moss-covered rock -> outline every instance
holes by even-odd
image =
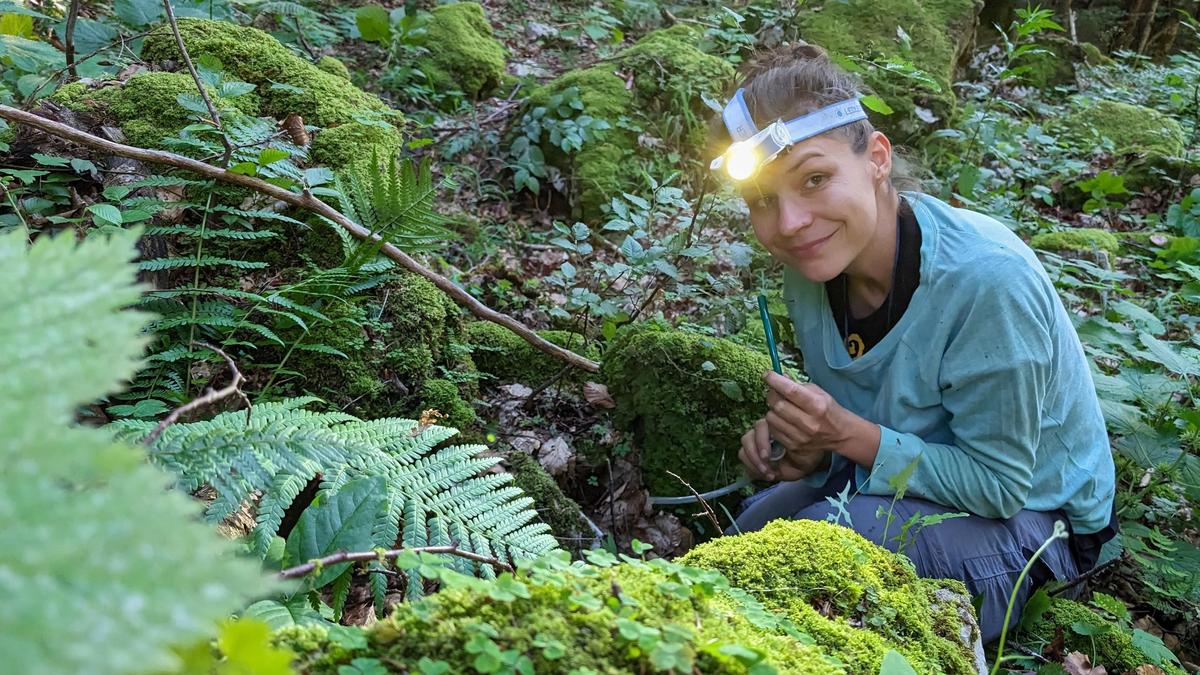
[[[347,66],[340,60],[332,56],[326,55],[317,60],[315,65],[322,70],[347,80],[351,80],[351,74]]]
[[[313,164],[335,168],[349,167],[353,165],[369,165],[373,160],[380,164],[389,160],[402,144],[402,137],[399,131],[390,125],[386,126],[356,122],[348,122],[335,127],[323,129],[313,136],[310,148],[310,159]]]
[[[955,98],[951,85],[960,62],[973,46],[977,18],[984,3],[980,0],[851,0],[843,2],[826,2],[819,7],[802,11],[798,16],[802,38],[819,45],[837,56],[884,59],[893,57],[911,61],[934,78],[942,88],[940,94],[914,87],[912,81],[876,70],[865,73],[866,84],[889,103],[896,113],[883,118],[872,118],[883,128],[902,137],[909,136],[926,128],[912,113],[917,105],[929,108],[940,118],[945,119],[954,113]],[[911,52],[907,51],[897,35],[897,25],[911,37]]]
[[[683,564],[720,571],[736,587],[748,589],[767,609],[786,617],[846,665],[848,673],[880,673],[880,662],[890,648],[901,652],[918,673],[976,673],[972,649],[958,637],[962,622],[955,611],[943,611],[935,589],[948,588],[967,598],[965,586],[956,581],[919,579],[908,560],[870,542],[850,529],[824,522],[778,520],[758,531],[734,537],[723,537],[700,545],[678,560]]]
[[[187,72],[144,72],[132,76],[122,84],[117,83],[107,84],[93,89],[81,82],[72,83],[61,88],[51,96],[51,100],[77,112],[85,112],[121,129],[128,143],[141,147],[161,147],[163,138],[176,134],[182,127],[194,122],[196,115],[177,103],[177,97],[182,94],[194,95],[197,91],[195,82]],[[260,98],[252,94],[228,99],[217,96],[215,91],[208,87],[207,92],[217,110],[236,109],[244,113],[255,115],[259,113]]]
[[[354,121],[355,116],[370,112],[385,113],[390,111],[378,97],[358,89],[345,78],[331,73],[296,55],[264,31],[225,22],[182,17],[177,23],[192,59],[205,55],[217,59],[225,69],[241,80],[255,84],[262,101],[262,113],[281,119],[292,113],[301,114],[306,123],[327,127]],[[146,36],[141,57],[148,61],[179,61],[180,57],[174,37],[168,27],[160,26]],[[286,87],[272,87],[272,83],[282,83]]]
[[[1030,67],[1023,75],[1030,84],[1039,88],[1075,82],[1075,65],[1099,66],[1113,63],[1113,60],[1102,53],[1091,43],[1074,43],[1068,38],[1057,35],[1049,35],[1038,40],[1038,46],[1046,51],[1027,54],[1024,63]]]
[[[474,100],[490,95],[500,83],[505,72],[507,51],[501,43],[493,37],[492,29],[480,4],[472,2],[459,2],[434,8],[426,30],[426,45],[430,51],[429,55],[420,59],[417,65],[430,79],[434,86],[442,90],[459,90]]]
[[[735,71],[726,61],[698,50],[699,34],[691,27],[676,27],[651,33],[603,64],[565,74],[532,93],[526,110],[545,106],[550,97],[576,87],[583,107],[577,113],[608,122],[613,128],[602,132],[602,138],[586,144],[579,152],[567,155],[544,139],[542,148],[548,162],[565,170],[572,181],[572,200],[581,219],[594,219],[602,213],[601,207],[624,191],[638,191],[641,186],[640,171],[648,164],[662,164],[669,153],[677,153],[691,169],[703,170],[698,161],[707,146],[705,120],[710,113],[702,102],[702,94],[718,98],[732,81]],[[664,142],[661,147],[647,148],[638,143],[638,132],[615,124],[623,117],[630,118],[648,134]],[[618,71],[633,79],[630,87]],[[680,168],[677,161],[670,168]]]
[[[907,560],[878,547],[847,529],[823,522],[776,522],[760,532],[721,539],[698,548],[680,561],[615,559],[601,551],[588,554],[589,563],[568,563],[562,552],[523,565],[517,574],[487,581],[447,573],[442,591],[416,602],[397,605],[393,615],[364,630],[366,647],[347,647],[352,641],[331,639],[323,627],[288,628],[275,638],[298,654],[295,665],[306,673],[332,673],[356,658],[377,658],[393,669],[428,672],[440,664],[453,673],[483,672],[494,659],[509,663],[506,672],[630,674],[652,672],[838,674],[879,672],[883,655],[893,648],[905,656],[918,673],[975,674],[970,649],[956,638],[962,622],[955,611],[945,612],[938,587],[966,595],[961,583],[918,579]],[[746,586],[740,587],[725,576],[738,574]]]
[[[1153,168],[1164,169],[1174,166],[1184,152],[1187,137],[1178,121],[1154,109],[1118,101],[1101,100],[1095,101],[1079,98],[1075,102],[1076,110],[1061,121],[1059,130],[1066,139],[1083,147],[1103,147],[1104,142],[1111,143],[1112,151],[1118,163],[1116,169],[1125,179],[1125,184],[1133,190],[1153,183]]]
[[[518,382],[534,387],[547,383],[566,366],[564,362],[537,349],[507,328],[488,321],[470,322],[466,328],[466,337],[472,348],[472,357],[479,371],[491,375],[500,382]],[[595,346],[590,344],[585,350],[583,336],[566,331],[544,330],[537,334],[553,344],[578,352],[590,359],[595,359],[599,356]],[[563,377],[568,381],[577,380],[586,375],[573,369]]]
[[[1079,602],[1056,597],[1052,601],[1048,610],[1024,632],[1025,637],[1040,642],[1049,643],[1055,639],[1056,633],[1060,629],[1065,640],[1063,653],[1077,651],[1089,656],[1092,663],[1114,673],[1131,672],[1144,664],[1154,661],[1133,644],[1131,632],[1111,621]],[[1159,666],[1168,675],[1183,674],[1183,670],[1170,664]],[[1083,632],[1096,633],[1084,636]]]
[[[323,628],[294,628],[281,632],[276,639],[299,655],[295,663],[309,673],[332,673],[355,658],[377,658],[395,668],[418,673],[421,659],[431,668],[439,661],[448,673],[493,672],[592,673],[611,675],[653,672],[698,672],[720,674],[771,672],[792,675],[836,675],[848,672],[841,665],[743,593],[725,591],[729,585],[715,572],[681,567],[661,560],[570,567],[561,557],[539,561],[537,569],[491,582],[455,577],[446,589],[417,602],[398,605],[392,616],[366,629],[367,648],[349,649],[335,645]],[[510,664],[507,670],[487,670],[495,662]],[[772,670],[750,670],[756,663],[772,666]]]
[[[1114,234],[1106,230],[1098,228],[1074,228],[1072,229],[1036,234],[1030,241],[1030,246],[1036,249],[1057,252],[1079,252],[1088,253],[1098,250],[1104,251],[1112,255],[1118,254],[1120,249],[1120,243]]]
[[[589,532],[578,504],[565,495],[555,480],[534,457],[520,452],[512,452],[507,458],[510,472],[513,476],[513,484],[534,500],[533,507],[542,521],[551,527],[552,534],[570,551],[577,553],[586,547],[585,534]]]
[[[428,281],[416,274],[404,273],[360,304],[337,302],[321,309],[331,321],[314,323],[304,341],[337,350],[347,356],[342,359],[326,351],[294,351],[285,367],[299,375],[295,393],[307,392],[320,396],[339,408],[366,419],[391,416],[418,417],[423,410],[434,409],[450,417],[442,424],[468,430],[475,419],[470,403],[476,394],[473,382],[474,365],[458,346],[463,342],[461,322],[455,304]],[[449,382],[438,369],[458,374],[462,384]]]
[[[728,340],[646,324],[621,333],[605,353],[601,372],[617,405],[614,418],[619,429],[632,434],[642,454],[643,479],[652,494],[662,496],[687,494],[687,488],[666,472],[676,473],[700,492],[731,483],[739,475],[740,465],[737,455],[741,437],[766,411],[762,374],[772,368],[766,353],[753,351]]]

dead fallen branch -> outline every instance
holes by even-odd
[[[219,348],[206,343],[197,344],[211,350],[224,358],[231,372],[231,381],[227,386],[219,390],[210,389],[208,393],[176,409],[160,422],[143,441],[147,446],[151,446],[164,430],[179,419],[185,413],[216,402],[235,394],[239,396],[247,406],[249,416],[250,400],[240,388],[244,378],[231,357]]]
[[[404,553],[422,553],[447,554],[494,566],[504,571],[513,572],[514,568],[509,564],[497,559],[484,556],[468,551],[463,551],[454,546],[429,546],[388,550],[382,551],[341,552],[320,558],[301,565],[285,569],[278,573],[280,579],[291,579],[304,576],[319,568],[345,562],[366,562],[394,558]]]
[[[6,105],[0,105],[0,117],[97,150],[146,162],[153,162],[191,171],[203,176],[253,189],[295,207],[302,208],[322,216],[342,227],[358,239],[366,241],[379,241],[379,237],[307,191],[299,194],[253,177],[234,173],[187,157],[164,151],[140,148],[113,142],[50,119]],[[599,364],[569,350],[560,347],[540,337],[531,329],[513,318],[489,308],[450,280],[430,270],[392,244],[383,242],[380,252],[403,268],[425,278],[480,319],[499,324],[510,330],[539,350],[574,366],[590,372],[599,372]]]

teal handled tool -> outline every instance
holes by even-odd
[[[764,329],[767,346],[774,372],[783,375],[781,363],[771,323],[766,296],[760,293],[757,298],[760,316]],[[769,459],[773,465],[778,463],[786,453],[786,449],[776,440],[772,438],[770,450]]]

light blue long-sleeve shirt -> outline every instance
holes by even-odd
[[[847,409],[881,426],[880,446],[872,468],[857,470],[860,492],[872,495],[892,495],[889,480],[920,458],[907,484],[907,494],[989,518],[1009,518],[1021,509],[1065,511],[1076,535],[1098,531],[1109,522],[1115,488],[1115,473],[1107,434],[1089,367],[1074,327],[1046,272],[1029,247],[997,220],[918,193],[903,193],[912,206],[921,231],[920,282],[904,314],[879,343],[857,359],[850,359],[831,313],[823,284],[812,283],[790,270],[785,273],[784,295],[808,376]],[[835,453],[830,472],[850,461]],[[829,474],[823,471],[805,480],[821,485]]]

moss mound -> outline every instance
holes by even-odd
[[[548,382],[566,366],[564,362],[537,349],[508,329],[492,322],[479,321],[469,323],[466,328],[466,338],[473,347],[472,356],[479,371],[491,375],[501,382],[517,382],[536,387]],[[599,358],[595,345],[583,348],[584,336],[567,331],[545,330],[537,334],[555,345],[578,352],[591,359]],[[586,375],[573,369],[564,375],[565,381],[577,381]]]
[[[569,550],[576,553],[585,548],[583,539],[589,530],[583,519],[579,505],[564,494],[554,479],[540,464],[534,457],[518,452],[507,455],[510,472],[513,476],[513,484],[534,500],[534,507],[542,521],[551,527],[552,534]]]
[[[1109,231],[1098,228],[1077,228],[1063,231],[1041,233],[1033,237],[1030,241],[1030,246],[1036,249],[1059,252],[1082,252],[1089,253],[1099,249],[1116,256],[1120,249],[1120,245],[1115,235]]]
[[[1024,632],[1024,637],[1041,642],[1049,642],[1054,639],[1057,631],[1061,630],[1065,640],[1064,653],[1075,651],[1088,655],[1093,664],[1104,667],[1110,672],[1131,672],[1144,664],[1154,662],[1133,644],[1131,632],[1111,621],[1079,602],[1055,597],[1044,615]],[[1182,674],[1182,670],[1170,664],[1159,665],[1167,675]],[[1095,635],[1083,635],[1078,629],[1084,627]]]
[[[961,622],[954,611],[938,610],[934,589],[949,587],[967,598],[965,586],[953,581],[919,579],[907,559],[879,547],[849,529],[824,522],[778,520],[755,532],[733,537],[723,537],[700,545],[679,560],[683,564],[717,570],[727,577],[733,586],[749,589],[768,610],[782,614],[846,664],[847,671],[857,673],[879,673],[881,660],[890,648],[902,653],[917,672],[975,673],[971,649],[957,638]]]
[[[628,329],[618,336],[605,355],[601,369],[617,407],[614,420],[621,430],[632,433],[641,450],[644,481],[652,494],[662,496],[687,494],[687,489],[666,472],[675,472],[700,492],[731,483],[741,470],[737,455],[741,436],[767,411],[761,376],[772,368],[768,357],[727,340],[646,324]]]
[[[471,380],[475,366],[459,347],[462,341],[462,327],[455,304],[430,282],[415,274],[403,273],[361,304],[335,303],[322,310],[332,321],[313,325],[307,341],[335,349],[348,357],[341,359],[321,351],[295,351],[285,366],[300,375],[299,389],[322,397],[339,408],[365,419],[393,416],[418,416],[425,409],[435,409],[449,417],[441,423],[464,430],[472,427],[475,415],[469,402],[477,395]],[[438,369],[461,375],[466,382],[457,385],[446,379]]]
[[[220,61],[223,67],[242,80],[255,84],[262,101],[262,113],[281,119],[292,113],[300,114],[307,123],[326,127],[354,121],[355,115],[371,111],[382,113],[389,109],[378,97],[360,90],[339,74],[334,74],[297,56],[264,31],[225,22],[181,17],[178,25],[192,59],[205,54]],[[180,56],[173,36],[168,27],[160,26],[146,36],[141,57],[148,61],[179,60]],[[281,83],[289,86],[282,88],[272,87],[272,83]]]
[[[501,43],[493,37],[492,26],[488,23],[481,5],[470,1],[434,7],[427,28],[426,46],[430,49],[430,55],[419,60],[418,67],[428,76],[435,87],[442,90],[460,90],[473,100],[489,96],[500,83],[505,71],[507,51]]]
[[[70,83],[51,96],[52,100],[76,111],[82,111],[109,120],[121,129],[129,143],[141,147],[162,147],[162,140],[194,121],[195,115],[176,102],[180,94],[194,95],[197,91],[195,82],[187,72],[145,72],[130,77],[126,82],[90,89],[81,82]],[[227,99],[217,96],[215,91],[208,87],[207,93],[218,110],[236,109],[247,114],[258,115],[260,102],[258,96],[248,95]]]
[[[1154,182],[1153,169],[1166,169],[1184,153],[1187,136],[1178,121],[1154,109],[1122,102],[1105,100],[1093,101],[1080,98],[1075,101],[1076,110],[1061,121],[1060,129],[1064,138],[1081,147],[1097,146],[1097,141],[1111,142],[1112,152],[1119,163],[1115,169],[1124,176],[1126,185],[1135,190]]]
[[[392,616],[366,629],[367,647],[350,650],[334,644],[322,627],[296,627],[281,632],[276,639],[299,654],[297,665],[311,673],[331,673],[356,658],[376,658],[398,671],[459,673],[492,672],[585,673],[703,672],[722,673],[774,672],[792,675],[833,675],[847,672],[834,659],[824,654],[785,621],[763,610],[761,605],[734,589],[718,574],[661,561],[640,562],[631,558],[617,566],[610,557],[596,565],[569,564],[562,558],[545,558],[513,577],[507,573],[491,583],[449,574],[448,588],[415,603],[399,605]]]
[[[1045,52],[1028,54],[1026,63],[1030,68],[1024,75],[1030,84],[1039,88],[1075,82],[1075,64],[1082,64],[1095,67],[1115,63],[1112,59],[1102,53],[1095,45],[1088,43],[1074,43],[1068,38],[1057,35],[1049,35],[1039,39],[1038,44]]]
[[[332,56],[326,55],[317,60],[315,65],[322,70],[336,76],[349,80],[351,79],[351,74],[347,66],[340,60]]]
[[[585,145],[579,152],[568,155],[547,142],[541,147],[549,162],[568,172],[573,181],[572,199],[581,218],[589,219],[599,216],[611,197],[641,189],[640,170],[645,164],[663,163],[672,152],[680,156],[694,173],[703,169],[698,161],[706,147],[706,119],[710,113],[701,101],[704,94],[718,99],[734,77],[733,67],[721,59],[698,50],[699,33],[688,26],[652,32],[605,63],[587,69],[569,72],[531,93],[527,111],[545,105],[550,97],[576,86],[583,109],[577,113],[609,122],[613,126],[599,139]],[[663,147],[645,148],[638,141],[639,132],[615,125],[622,116],[631,117],[648,134],[663,141]],[[617,71],[633,79],[630,87]],[[670,168],[679,169],[679,161],[671,161]]]
[[[865,83],[898,112],[885,118],[871,118],[882,127],[901,136],[912,136],[926,127],[912,114],[917,104],[929,108],[943,120],[955,111],[955,97],[951,87],[960,59],[973,47],[976,21],[983,4],[982,0],[849,0],[844,2],[826,2],[818,9],[803,11],[799,17],[802,38],[839,56],[884,59],[891,57],[909,60],[933,77],[942,89],[938,93],[916,88],[910,80],[871,70],[865,76]],[[907,51],[897,36],[897,25],[911,37],[911,52]]]
[[[395,127],[355,122],[350,122],[322,130],[313,136],[310,151],[312,163],[334,168],[349,167],[353,165],[360,167],[369,166],[375,156],[380,164],[389,161],[393,153],[401,146],[402,136]]]

